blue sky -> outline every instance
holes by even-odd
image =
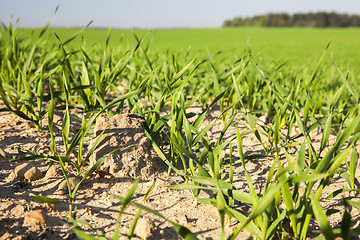
[[[54,17],[51,24],[52,27],[81,27],[93,20],[93,27],[133,28],[142,28],[153,29],[157,28],[202,27],[220,27],[225,19],[231,19],[238,16],[244,17],[267,13],[286,12],[290,13],[301,12],[334,11],[341,13],[356,14],[360,14],[360,0],[248,0],[247,1],[241,0],[184,0],[180,1],[166,0],[130,0],[126,1],[122,0],[63,0],[59,1],[47,0],[0,0],[0,21],[8,25],[12,14],[14,23],[20,17],[19,27],[43,27],[51,17],[57,5],[59,5],[59,9],[57,13]]]

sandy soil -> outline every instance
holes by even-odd
[[[135,179],[136,171],[142,177],[133,199],[157,211],[169,219],[187,227],[201,239],[219,239],[221,234],[220,224],[217,209],[210,205],[196,204],[191,191],[169,190],[165,185],[179,183],[183,183],[182,179],[174,173],[167,175],[167,168],[157,156],[152,148],[148,146],[148,150],[129,150],[127,157],[128,162],[134,161],[134,165],[128,164],[126,171],[107,173],[106,170],[93,174],[81,184],[74,203],[77,208],[77,217],[86,221],[93,227],[104,233],[106,237],[111,238],[122,203],[111,194],[125,196]],[[49,164],[48,160],[39,160],[25,161],[32,166],[37,167],[41,172],[41,177],[36,180],[30,181],[17,177],[13,169],[25,162],[16,160],[30,154],[20,148],[50,154],[50,134],[45,130],[37,130],[29,123],[21,119],[15,118],[13,114],[1,112],[0,117],[0,226],[0,239],[77,239],[64,220],[58,217],[68,217],[69,206],[65,204],[61,204],[51,207],[32,199],[27,195],[35,194],[67,201],[69,196],[60,194],[58,188],[64,178],[57,164],[53,170],[47,172]],[[143,212],[135,237],[153,239],[180,239],[171,225],[163,220],[148,213]],[[272,158],[267,158],[260,160],[248,160],[246,166],[258,192],[267,175],[272,162]],[[123,134],[124,129],[131,128],[136,132],[127,131],[128,142],[138,143],[143,137],[137,116],[125,115],[121,118],[126,122],[119,129],[118,134]],[[336,200],[322,200],[321,205],[327,209],[341,209],[340,213],[333,214],[329,218],[332,227],[337,227],[342,218],[343,208],[340,195]],[[252,133],[243,137],[244,152],[246,155],[263,153],[261,145]],[[136,213],[137,209],[129,207],[121,217],[120,222],[121,238],[126,239],[129,227]],[[241,163],[234,166],[234,185],[239,189],[248,189]],[[62,113],[56,111],[55,124],[56,139],[58,150],[62,151],[61,125]],[[324,190],[323,197],[337,189],[349,187],[343,178],[336,177],[331,185]],[[218,120],[208,135],[211,141],[216,142],[222,128],[222,122]],[[248,130],[244,124],[234,121],[225,138],[229,138],[235,134],[235,124],[242,131]],[[356,209],[352,209],[353,225],[358,227],[360,220],[360,215]],[[232,220],[230,225],[225,228],[227,236],[238,224],[237,220]],[[104,137],[103,144],[110,146],[112,141],[118,144],[124,144],[108,135],[108,141]],[[207,117],[206,122],[210,121],[219,114],[219,110],[213,109]],[[237,208],[246,216],[251,210],[237,202]],[[155,186],[147,200],[142,200],[145,193],[156,180]],[[153,166],[144,173],[140,171],[144,166],[144,161],[151,161]],[[86,139],[85,148],[89,148],[97,132]],[[238,239],[252,238],[248,232],[244,231],[238,235]],[[80,122],[72,118],[72,130],[79,128]],[[213,193],[203,191],[199,197],[205,198],[211,197]],[[320,144],[321,134],[314,136],[314,142]],[[353,195],[346,195],[353,200],[359,200],[359,194]],[[228,171],[223,169],[223,179],[228,179]],[[311,229],[318,229],[317,223],[312,222]],[[332,133],[330,142],[335,142],[335,137]],[[69,166],[67,171],[74,173],[74,169]],[[39,210],[37,217],[29,216]],[[91,167],[86,166],[82,175]],[[71,159],[76,159],[76,155],[70,155]],[[135,133],[142,136],[135,139]],[[359,178],[360,169],[357,170],[357,178]],[[238,156],[236,148],[233,155]],[[227,148],[225,155],[230,152]],[[46,128],[46,119],[43,124]]]

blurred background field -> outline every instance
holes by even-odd
[[[253,54],[257,54],[257,60],[265,61],[269,63],[274,62],[281,64],[287,62],[289,66],[304,66],[304,64],[312,64],[317,61],[329,41],[331,42],[329,53],[328,62],[337,64],[349,69],[357,71],[357,67],[360,63],[360,28],[354,28],[341,29],[337,28],[324,29],[312,28],[272,28],[250,27],[243,27],[239,28],[217,28],[195,29],[163,29],[148,31],[150,30],[122,30],[112,29],[109,45],[112,49],[123,48],[137,44],[133,34],[134,33],[140,37],[144,36],[144,41],[143,46],[150,44],[151,51],[158,52],[164,52],[169,51],[175,54],[179,54],[184,53],[191,48],[191,54],[200,57],[208,57],[208,50],[212,55],[220,51],[222,56],[226,55],[231,63],[236,58],[240,58],[249,46]],[[100,48],[104,46],[107,36],[108,29],[88,29],[81,34],[86,42],[86,46],[96,45]],[[48,40],[57,41],[53,33],[54,31],[63,39],[67,39],[74,35],[80,29],[51,29],[48,33]],[[41,29],[19,29],[19,31],[26,35],[33,35],[37,36]],[[79,37],[70,43],[75,49],[82,45],[82,38]],[[1,29],[3,37],[8,36]]]

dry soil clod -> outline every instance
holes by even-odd
[[[60,167],[58,166],[60,165],[53,164],[46,172],[45,176],[48,180],[49,179],[57,178],[62,175],[62,172]]]
[[[139,177],[146,179],[153,175],[159,166],[151,158],[151,152],[150,154],[151,145],[144,132],[142,126],[142,119],[134,114],[120,114],[112,117],[113,118],[99,117],[97,118],[94,132],[96,136],[90,145],[94,144],[97,137],[104,131],[96,150],[90,158],[90,165],[94,165],[98,159],[111,152],[117,149],[134,146],[123,151],[112,154],[108,156],[99,170],[121,177],[130,177],[134,178]]]
[[[67,181],[65,178],[59,185],[58,189],[57,189],[56,193],[60,195],[64,195],[69,193],[68,188]],[[80,179],[78,177],[72,176],[68,178],[69,180],[69,184],[72,191],[76,185],[80,182]]]
[[[46,222],[44,213],[40,210],[34,210],[25,214],[24,221],[24,226],[33,226],[42,225],[46,225]]]
[[[146,240],[150,238],[153,234],[154,228],[155,228],[155,224],[154,221],[146,217],[143,217],[137,222],[135,230],[135,234],[141,238],[141,239]]]
[[[29,181],[34,181],[41,178],[42,176],[42,174],[40,170],[36,167],[33,167],[31,168],[27,171],[26,171],[24,175],[25,179],[27,179]]]
[[[20,205],[16,205],[11,211],[11,214],[15,217],[21,217],[24,213],[25,211],[24,206],[19,204]]]
[[[31,165],[31,163],[24,163],[14,168],[14,174],[16,178],[21,178],[25,179],[29,181],[34,181],[39,179],[42,177],[42,173],[40,171],[37,167]]]

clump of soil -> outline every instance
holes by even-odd
[[[29,181],[33,181],[41,178],[42,176],[42,174],[38,168],[33,166],[32,165],[27,163],[22,163],[24,164],[18,165],[19,166],[15,167],[14,172],[15,177],[17,177],[25,179]]]
[[[91,142],[90,146],[94,145],[98,137],[102,134],[100,141],[94,153],[90,158],[90,166],[94,165],[96,161],[107,154],[109,154],[106,158],[100,169],[113,175],[119,177],[126,177],[147,179],[156,173],[160,167],[159,163],[154,162],[157,160],[151,158],[151,144],[149,140],[146,136],[142,127],[141,118],[134,114],[119,114],[110,118],[102,117],[97,118],[94,132],[96,137]],[[113,151],[119,149],[124,149],[124,150],[110,154]]]

